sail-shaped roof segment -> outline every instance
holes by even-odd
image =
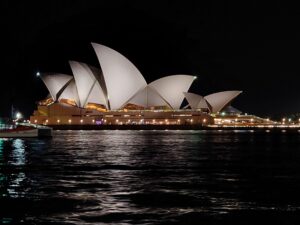
[[[125,57],[116,51],[110,48],[100,44],[92,43],[92,45],[95,51],[101,67],[103,74],[107,90],[107,97],[109,101],[111,111],[119,109],[127,103],[129,99],[133,97],[137,92],[148,86],[144,78],[138,69]]]
[[[197,107],[197,108],[202,109],[209,109],[207,110],[212,111],[212,107],[211,106],[205,98],[202,98],[200,102]]]
[[[201,95],[196,94],[188,92],[185,92],[183,93],[185,97],[188,102],[189,106],[193,109],[197,109],[199,104],[203,98]]]
[[[183,92],[187,92],[193,82],[195,78],[194,76],[188,75],[170,75],[156,80],[149,84],[150,87],[157,91],[164,100],[174,109],[179,109],[181,105],[184,98]]]
[[[42,74],[41,77],[42,80],[48,89],[51,96],[54,101],[57,101],[59,97],[59,94],[61,90],[73,77],[69,75],[63,74]]]
[[[188,102],[189,106],[193,109],[206,109],[211,110],[211,107],[207,101],[203,96],[193,93],[187,92],[189,93],[185,92],[184,91],[184,95],[186,99]]]
[[[106,106],[107,110],[109,108],[108,106],[108,102],[107,95],[108,97],[107,90],[105,82],[102,71],[101,70],[101,69],[91,66],[88,67],[91,69],[92,73],[100,86],[100,88],[101,88],[105,98],[106,102]]]
[[[106,97],[100,85],[98,80],[92,70],[87,64],[73,61],[69,61],[74,76],[77,88],[79,100],[79,106],[81,107],[85,107],[87,103],[91,102],[92,103],[102,104],[103,105],[107,107],[107,102]]]
[[[76,105],[79,106],[79,98],[75,81],[73,77],[72,78],[72,79],[62,91],[58,99],[58,100],[63,99],[69,99],[75,101]]]
[[[212,107],[212,112],[215,113],[219,112],[225,107],[239,95],[243,92],[242,91],[238,91],[234,90],[235,91],[225,91],[212,94],[204,97]]]
[[[141,106],[146,108],[153,107],[162,106],[166,106],[170,107],[168,103],[160,96],[158,92],[149,86],[146,87],[135,94],[128,102],[129,103]]]

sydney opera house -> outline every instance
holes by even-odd
[[[177,74],[163,77],[148,84],[140,71],[128,59],[118,52],[110,48],[100,44],[92,43],[93,48],[99,61],[100,67],[99,69],[84,63],[73,61],[69,62],[73,75],[62,74],[58,73],[54,74],[40,73],[40,77],[49,91],[48,97],[38,103],[38,107],[30,118],[30,122],[36,124],[53,125],[135,125],[139,124],[164,125],[176,125],[192,124],[205,125],[217,123],[221,112],[228,111],[228,114],[241,115],[239,111],[230,106],[232,101],[241,94],[241,91],[225,91],[204,96],[188,92],[196,77],[192,75]],[[244,122],[247,121],[247,117],[243,117]]]

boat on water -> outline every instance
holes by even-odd
[[[14,123],[12,124],[6,124],[1,126],[0,129],[0,138],[23,138],[42,137],[51,137],[52,135],[52,128],[45,126],[29,124],[30,123]]]

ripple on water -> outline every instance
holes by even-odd
[[[300,187],[300,163],[300,136],[296,133],[251,132],[223,131],[120,131],[56,131],[52,139],[0,139],[0,216],[2,223],[59,224],[197,224],[201,221],[206,224],[244,224],[265,223],[298,224],[300,217],[298,213],[300,206],[298,191]]]

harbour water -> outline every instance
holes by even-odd
[[[238,131],[114,131],[55,131],[53,139],[0,139],[0,222],[8,224],[174,224],[252,224],[300,224],[300,133],[283,133]]]

